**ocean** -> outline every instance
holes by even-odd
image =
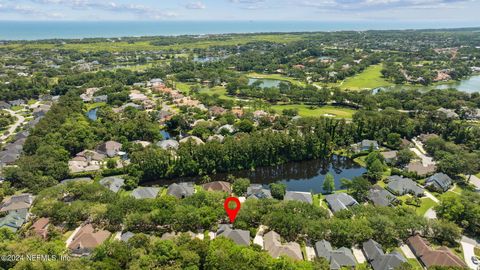
[[[422,22],[376,21],[326,22],[318,21],[137,21],[131,22],[123,21],[85,22],[63,21],[0,21],[0,40],[31,40],[60,38],[67,39],[77,38],[112,37],[163,36],[237,33],[280,32],[303,32],[326,31],[355,30],[376,30],[445,28],[468,27],[480,26],[480,23],[476,25],[463,22]]]

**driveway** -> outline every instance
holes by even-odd
[[[316,255],[314,248],[310,246],[307,246],[305,247],[306,251],[306,256],[308,258],[304,258],[309,261],[313,261],[315,259]]]
[[[4,111],[6,111],[10,113],[13,116],[17,118],[17,120],[14,124],[9,127],[8,132],[6,132],[1,136],[0,137],[0,142],[2,142],[8,138],[10,136],[14,134],[16,129],[25,121],[25,118],[22,116],[13,111],[8,109],[4,109]]]
[[[433,158],[426,155],[422,153],[419,149],[415,148],[410,148],[410,150],[416,154],[422,161],[423,166],[426,167],[431,165],[435,165],[436,164],[433,160]]]
[[[361,264],[366,262],[366,259],[362,251],[363,250],[361,250],[357,247],[352,247],[352,251],[354,256],[359,264]]]
[[[476,270],[477,268],[478,267],[474,264],[473,263],[471,259],[474,254],[474,248],[476,244],[476,241],[470,238],[463,236],[461,240],[462,250],[463,248],[464,259],[470,269]]]
[[[416,259],[415,255],[413,253],[409,247],[410,246],[408,246],[404,244],[400,246],[401,249],[407,259]]]
[[[426,198],[427,197],[431,199],[435,202],[438,203],[440,202],[434,195],[427,191],[425,191]]]
[[[255,237],[254,238],[253,243],[258,245],[262,247],[263,250],[264,246],[264,242],[263,235],[267,227],[263,225],[260,225],[258,229]]]
[[[480,178],[476,177],[478,176],[473,175],[469,176],[467,176],[467,180],[470,177],[470,183],[476,187],[474,188],[478,191],[480,191]]]

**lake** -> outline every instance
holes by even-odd
[[[253,78],[249,78],[248,86],[249,85],[251,85],[258,81],[262,81],[261,87],[264,88],[279,87],[280,83],[283,82],[287,82],[285,81],[277,80],[273,79],[269,79]]]
[[[356,176],[359,176],[366,172],[366,169],[360,166],[352,160],[346,157],[333,155],[331,158],[298,162],[292,162],[276,166],[259,168],[253,171],[247,170],[211,175],[212,181],[225,181],[228,175],[250,179],[252,183],[262,184],[267,187],[271,183],[282,183],[287,186],[287,190],[294,191],[301,191],[319,193],[323,193],[323,184],[326,174],[330,172],[334,175],[336,189],[340,189],[341,185],[341,178],[351,179]],[[181,182],[188,181],[199,182],[200,177],[189,177],[187,178],[179,178],[172,180],[162,180],[154,182],[146,183],[146,185],[163,185],[175,182]]]
[[[417,85],[398,85],[387,87],[381,87],[373,90],[375,94],[379,89],[386,90],[398,90],[405,89],[409,90],[416,89],[427,91],[437,89],[443,90],[453,88],[467,93],[471,93],[480,92],[480,75],[474,75],[470,77],[459,81],[439,83],[434,85],[425,86]]]
[[[90,120],[95,121],[97,120],[97,116],[98,108],[94,108],[96,109],[93,109],[87,112],[87,116]]]

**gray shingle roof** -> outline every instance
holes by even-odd
[[[398,195],[412,194],[413,195],[420,196],[424,194],[424,189],[418,186],[413,180],[408,178],[404,178],[400,176],[395,175],[389,177],[389,182],[387,186],[387,189]]]
[[[364,140],[360,143],[360,147],[362,151],[368,150],[372,147],[375,150],[379,149],[379,146],[377,141],[373,140]]]
[[[434,187],[443,191],[447,191],[452,184],[452,179],[447,175],[443,173],[437,173],[426,179],[425,186],[434,186]]]
[[[217,232],[217,236],[223,236],[230,239],[239,245],[248,246],[250,245],[250,235],[249,231],[246,230],[232,229],[232,226],[229,224],[220,224],[219,229]]]
[[[11,211],[5,216],[1,218],[0,219],[0,228],[7,228],[14,232],[16,232],[25,222],[28,215],[28,209],[20,209],[22,210]]]
[[[124,179],[120,177],[114,176],[110,176],[112,177],[107,177],[100,180],[99,183],[103,186],[107,188],[116,193],[117,193],[124,184]]]
[[[180,143],[175,140],[169,139],[170,140],[165,140],[157,142],[157,144],[155,144],[165,150],[174,150],[178,149]]]
[[[268,198],[272,198],[271,193],[269,189],[264,189],[262,185],[258,184],[251,184],[247,189],[247,198],[262,199]]]
[[[62,180],[62,181],[59,183],[64,184],[68,183],[73,182],[71,183],[76,182],[88,182],[92,181],[92,179],[88,177],[82,177],[80,178],[75,178]]]
[[[129,231],[128,231],[124,233],[123,232],[120,238],[120,240],[126,242],[135,235],[135,234]]]
[[[167,194],[170,195],[174,196],[178,198],[183,198],[188,197],[194,194],[195,190],[194,188],[194,184],[191,182],[183,182],[181,183],[174,183],[169,186],[167,190]]]
[[[373,202],[374,205],[379,206],[389,206],[394,202],[396,201],[396,197],[388,191],[385,189],[377,185],[376,185],[368,191],[368,199]]]
[[[284,200],[287,201],[293,200],[307,203],[311,204],[313,203],[312,194],[309,192],[288,191],[287,191],[284,197]]]
[[[137,199],[156,198],[156,197],[160,190],[160,188],[150,187],[138,187],[132,191],[132,196],[133,196]]]
[[[338,194],[334,194],[326,195],[325,199],[328,204],[333,212],[336,212],[347,209],[349,207],[356,205],[358,205],[358,203],[354,198],[349,195],[345,193],[336,193]]]
[[[382,245],[371,239],[363,243],[363,250],[366,257],[368,261],[371,265],[374,270],[393,270],[402,264],[402,263],[407,262],[405,258],[400,254],[396,251],[389,254],[385,254],[382,249]]]

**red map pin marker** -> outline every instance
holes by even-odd
[[[233,223],[240,209],[241,205],[241,204],[238,198],[234,197],[229,197],[225,200],[224,204],[224,208],[230,219],[230,222]],[[229,207],[229,203],[231,202],[235,202],[236,206],[235,209],[230,209]]]

